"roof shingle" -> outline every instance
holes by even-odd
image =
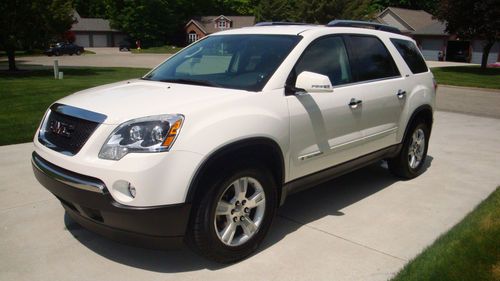
[[[413,10],[401,8],[388,7],[377,16],[377,21],[384,23],[383,17],[388,13],[390,13],[397,18],[403,21],[402,25],[406,25],[410,27],[409,33],[419,35],[447,35],[446,31],[446,25],[438,20],[434,19],[432,15],[423,10]]]
[[[73,31],[96,31],[113,32],[117,32],[119,31],[115,29],[111,29],[109,20],[104,19],[100,18],[83,18],[79,15],[77,11],[75,9],[74,14],[74,18],[75,18],[77,22],[73,24],[72,28],[70,29]]]

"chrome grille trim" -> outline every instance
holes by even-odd
[[[106,115],[83,109],[67,105],[56,103],[50,107],[50,111],[54,111],[64,115],[66,115],[85,120],[90,121],[97,123],[102,123],[106,120],[107,116]]]

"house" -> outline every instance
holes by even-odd
[[[476,38],[469,40],[464,40],[453,34],[447,34],[445,24],[433,18],[433,16],[425,11],[421,10],[413,10],[400,8],[388,7],[375,18],[377,22],[390,25],[400,29],[402,33],[410,36],[416,41],[426,60],[438,60],[440,51],[444,54],[444,59],[450,61],[469,62],[479,64],[481,63],[483,47],[486,41]],[[500,61],[500,43],[496,42],[489,53],[488,64]]]
[[[210,34],[220,31],[234,28],[238,28],[252,26],[255,24],[255,16],[228,16],[221,15],[217,16],[205,16],[191,19],[185,26],[186,36],[187,43],[191,43],[204,37]]]
[[[75,44],[85,47],[117,47],[121,41],[128,37],[126,34],[118,30],[111,28],[109,20],[98,18],[84,18],[80,16],[75,9],[74,14],[75,22],[70,30],[75,36]]]

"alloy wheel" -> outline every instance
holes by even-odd
[[[215,230],[220,241],[226,245],[231,246],[239,246],[243,244],[251,238],[257,233],[265,215],[265,193],[263,187],[255,178],[249,177],[243,177],[234,181],[224,190],[217,203],[214,220]]]

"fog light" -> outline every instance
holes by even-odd
[[[136,188],[129,183],[128,190],[131,196],[134,198],[136,197]]]

